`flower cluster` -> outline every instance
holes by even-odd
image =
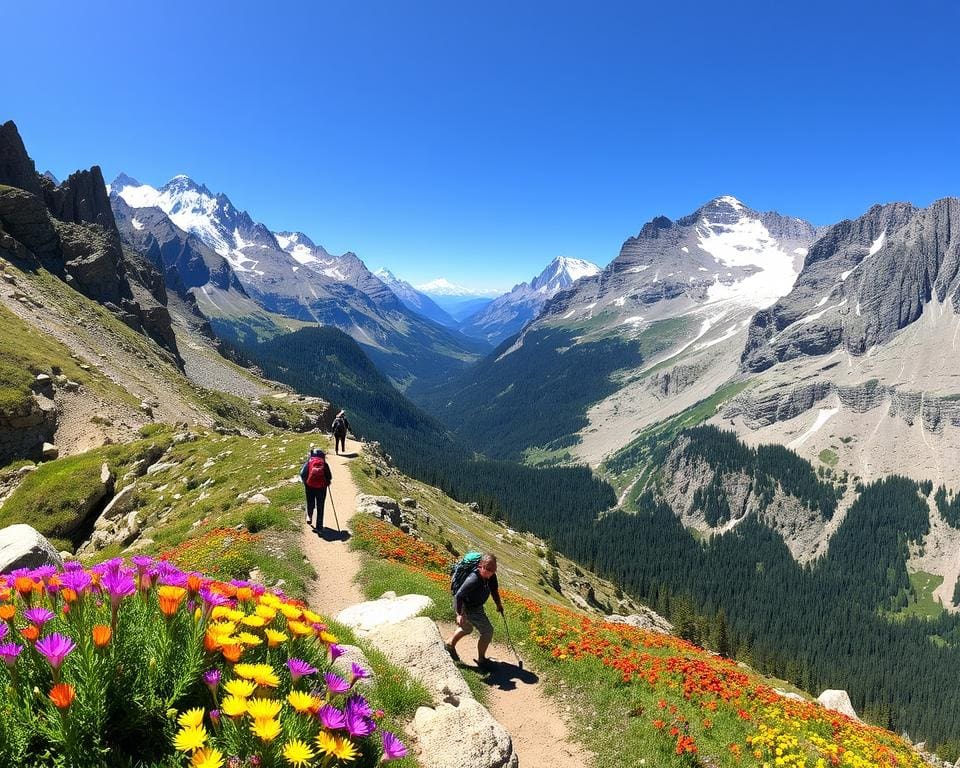
[[[228,579],[235,574],[244,573],[248,568],[254,548],[261,536],[232,528],[216,528],[183,542],[175,548],[164,554],[164,558],[184,569],[200,571],[206,574]]]
[[[351,522],[353,540],[362,548],[381,558],[405,564],[425,571],[446,572],[454,560],[449,553],[439,549],[428,543],[414,539],[400,530],[369,515],[359,515]]]
[[[181,570],[169,562],[138,555],[129,562],[117,559],[87,569],[69,562],[62,572],[50,566],[0,575],[0,660],[8,680],[0,686],[0,745],[11,764],[89,766],[137,761],[168,764],[177,753],[194,768],[367,765],[404,756],[407,750],[391,733],[381,730],[370,705],[357,689],[357,683],[369,674],[358,665],[333,665],[343,651],[321,617],[299,602],[244,581],[223,582]]]

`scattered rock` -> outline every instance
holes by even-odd
[[[416,500],[408,497],[401,499],[400,503],[403,507],[410,508],[417,508],[418,504]]]
[[[802,702],[807,700],[802,696],[795,692],[789,691],[785,691],[781,689],[773,688],[774,692],[781,696],[781,697]]]
[[[357,604],[344,609],[336,617],[337,621],[354,629],[358,635],[363,636],[382,626],[398,623],[420,615],[435,604],[430,598],[422,595],[389,596],[388,593],[379,599]]]
[[[150,476],[179,466],[176,462],[159,462],[152,465],[146,470],[146,474]]]
[[[605,620],[611,623],[625,624],[646,630],[663,634],[672,634],[674,629],[672,624],[666,619],[645,606],[638,606],[638,613],[627,615],[614,614],[606,616]]]
[[[28,524],[16,524],[0,529],[0,572],[6,573],[19,568],[34,568],[44,565],[62,566],[62,558],[46,538]]]
[[[80,385],[78,382],[68,379],[63,386],[64,390],[68,392],[76,392],[80,390]]]
[[[145,414],[149,416],[153,416],[153,409],[149,402],[143,401],[140,405],[140,410]]]
[[[270,504],[271,502],[268,497],[261,493],[257,493],[247,498],[247,503],[254,504]]]
[[[53,444],[48,442],[44,442],[41,449],[41,455],[44,460],[53,460],[59,457],[59,448]]]
[[[833,689],[829,689],[822,692],[817,700],[824,707],[841,713],[859,722],[860,720],[853,707],[848,694],[845,690]]]
[[[110,520],[119,515],[130,511],[128,506],[134,499],[134,495],[137,484],[133,483],[122,488],[105,507],[98,520]]]

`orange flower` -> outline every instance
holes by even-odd
[[[54,686],[48,695],[50,699],[56,707],[62,710],[66,710],[70,706],[74,699],[75,695],[75,690],[73,686],[65,683],[61,683]]]
[[[235,663],[239,660],[243,650],[243,646],[238,644],[232,644],[223,647],[222,650],[223,657],[230,662]]]
[[[15,578],[14,585],[15,589],[23,596],[26,596],[32,594],[35,584],[34,580],[32,578],[25,576],[19,576]]]
[[[111,626],[99,624],[92,627],[92,635],[95,646],[99,648],[105,647],[110,641],[112,634]]]
[[[248,601],[252,598],[253,594],[252,589],[248,587],[239,587],[236,592],[236,597],[238,601],[244,602]]]
[[[205,634],[204,639],[204,648],[206,652],[211,653],[217,650],[221,645],[216,634],[212,633],[208,630]]]
[[[78,597],[77,593],[71,588],[63,587],[59,593],[62,597],[65,603],[69,604],[77,601]]]
[[[28,626],[20,630],[22,636],[27,640],[31,642],[35,642],[39,638],[40,630],[36,625],[29,625]]]
[[[177,611],[182,601],[186,594],[186,590],[180,587],[169,585],[159,587],[158,594],[159,606],[162,613],[169,617],[174,615]]]
[[[7,603],[7,604],[0,605],[0,619],[7,621],[12,619],[16,612],[16,606],[12,604]]]
[[[191,595],[197,594],[203,585],[203,580],[200,574],[194,573],[188,574],[187,583],[187,588]]]

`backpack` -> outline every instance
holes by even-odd
[[[338,435],[346,433],[346,426],[343,417],[337,416],[334,420],[332,424],[332,432]]]
[[[307,472],[305,484],[312,489],[317,489],[326,488],[328,484],[325,471],[326,467],[326,463],[324,457],[314,456],[309,458],[307,465]]]
[[[477,567],[482,557],[483,553],[472,551],[467,553],[451,567],[451,592],[455,595],[467,578]]]

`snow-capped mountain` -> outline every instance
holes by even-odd
[[[442,277],[414,287],[421,292],[433,296],[462,297],[462,298],[473,297],[481,297],[487,295],[486,293],[467,288],[453,283]]]
[[[448,328],[455,328],[459,325],[454,319],[426,294],[419,291],[408,282],[400,279],[387,269],[382,268],[374,272],[375,276],[385,283],[408,308],[421,315]]]
[[[178,228],[194,236],[227,261],[246,293],[266,310],[301,320],[336,326],[362,344],[376,364],[402,388],[420,377],[438,375],[463,366],[475,357],[477,351],[474,345],[409,311],[382,281],[373,275],[355,254],[332,255],[301,232],[273,232],[233,205],[225,194],[216,194],[184,175],[177,176],[158,189],[121,174],[110,186],[111,195],[123,201],[129,208],[159,210]],[[202,310],[217,314],[222,312],[215,299],[204,303],[209,296],[197,295]]]
[[[519,331],[539,314],[546,302],[562,290],[568,289],[579,279],[599,274],[600,268],[591,262],[567,257],[557,257],[538,275],[529,282],[521,283],[461,323],[460,330],[465,334],[484,339],[495,346]]]

